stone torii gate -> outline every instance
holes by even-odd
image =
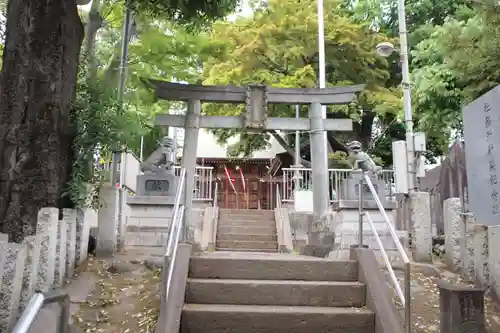
[[[320,222],[328,216],[329,206],[329,185],[327,165],[324,163],[325,147],[323,139],[325,131],[352,131],[352,119],[323,119],[321,105],[346,104],[352,102],[355,94],[363,89],[363,85],[326,88],[275,88],[259,85],[251,85],[247,87],[190,85],[152,80],[150,81],[156,88],[156,93],[159,98],[172,101],[187,101],[188,106],[186,115],[157,115],[155,121],[157,125],[180,127],[185,129],[185,135],[183,151],[182,167],[186,169],[185,192],[184,203],[186,211],[184,217],[189,218],[192,207],[193,191],[199,128],[214,129],[238,129],[261,132],[269,130],[304,131],[310,131],[311,149],[313,208],[314,223]],[[268,117],[267,110],[267,104],[309,104],[309,118],[278,118]],[[239,116],[201,116],[201,102],[245,104],[245,111]]]

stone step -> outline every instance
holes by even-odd
[[[276,224],[275,221],[265,220],[248,221],[244,220],[231,220],[219,219],[218,224],[218,226],[247,226],[274,226],[275,228]]]
[[[221,233],[217,234],[217,240],[227,240],[232,241],[236,240],[253,241],[269,241],[276,242],[277,240],[277,235],[275,234],[258,234],[238,233]]]
[[[293,280],[316,281],[357,281],[357,262],[349,260],[341,261],[335,261],[317,258],[288,255],[283,254],[259,257],[249,254],[241,254],[237,256],[233,256],[229,253],[221,257],[205,255],[191,257],[190,262],[190,278],[197,278],[241,279],[266,280]]]
[[[257,221],[260,220],[267,220],[271,221],[274,220],[274,216],[270,216],[250,215],[238,215],[232,214],[220,215],[219,213],[219,218],[222,219],[241,220]]]
[[[261,241],[256,241],[234,240],[221,240],[217,239],[216,244],[216,248],[232,248],[255,249],[277,249],[278,245],[277,242]]]
[[[169,226],[160,226],[142,225],[127,225],[127,228],[126,228],[128,232],[163,232],[168,233],[169,229],[170,229]]]
[[[180,333],[187,333],[312,333],[374,333],[375,325],[375,318],[372,311],[361,308],[326,307],[274,306],[194,304],[185,304],[182,312]]]
[[[316,281],[265,280],[212,279],[193,279],[189,278],[187,283],[185,300],[187,303],[208,304],[264,305],[337,307],[360,307],[365,305],[365,285],[358,282]]]
[[[251,216],[274,217],[274,212],[273,210],[269,210],[243,209],[219,209],[219,215],[240,215]]]
[[[252,248],[248,249],[242,248],[228,248],[216,247],[216,251],[223,252],[253,252],[272,253],[277,253],[278,251],[278,249],[256,249]]]
[[[218,224],[217,234],[230,234],[234,233],[241,234],[276,234],[277,230],[275,225],[261,225],[249,224],[251,225],[246,224],[232,225],[233,224],[222,225]]]

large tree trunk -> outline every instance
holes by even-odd
[[[9,234],[11,241],[20,242],[24,236],[34,234],[38,209],[49,206],[57,207],[71,172],[71,150],[72,134],[69,113],[75,95],[80,47],[83,39],[83,26],[79,17],[75,0],[10,0],[7,9],[7,26],[0,86],[0,231]]]

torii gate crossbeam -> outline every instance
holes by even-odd
[[[322,119],[321,104],[347,104],[352,101],[356,93],[363,89],[363,85],[326,88],[275,88],[258,85],[252,85],[247,87],[225,86],[213,86],[191,85],[151,80],[156,89],[157,96],[162,99],[174,101],[188,101],[187,115],[171,115],[165,114],[156,116],[155,123],[162,126],[184,127],[185,131],[182,166],[186,169],[185,192],[185,219],[189,218],[191,212],[198,140],[198,133],[200,128],[212,128],[240,129],[251,131],[283,130],[290,131],[310,131],[313,192],[313,213],[315,223],[322,222],[328,215],[329,208],[328,171],[324,162],[325,147],[323,143],[323,136],[326,130],[335,131],[352,131],[352,119]],[[277,118],[267,117],[267,104],[309,104],[309,118]],[[240,116],[201,116],[201,102],[230,103],[245,104],[245,112]]]

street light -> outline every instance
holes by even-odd
[[[399,6],[398,11],[401,48],[399,51],[402,70],[402,87],[403,93],[404,115],[406,131],[406,145],[407,155],[408,177],[408,188],[410,194],[415,190],[415,161],[414,142],[411,99],[409,65],[406,38],[406,25],[404,11],[404,1],[401,5],[402,1],[398,1]],[[376,47],[377,54],[383,57],[388,57],[393,54],[396,50],[393,44],[389,42],[381,42]]]
[[[381,42],[383,43],[379,43],[376,47],[376,50],[377,54],[383,57],[389,57],[395,50],[395,48],[393,44],[388,42]]]

